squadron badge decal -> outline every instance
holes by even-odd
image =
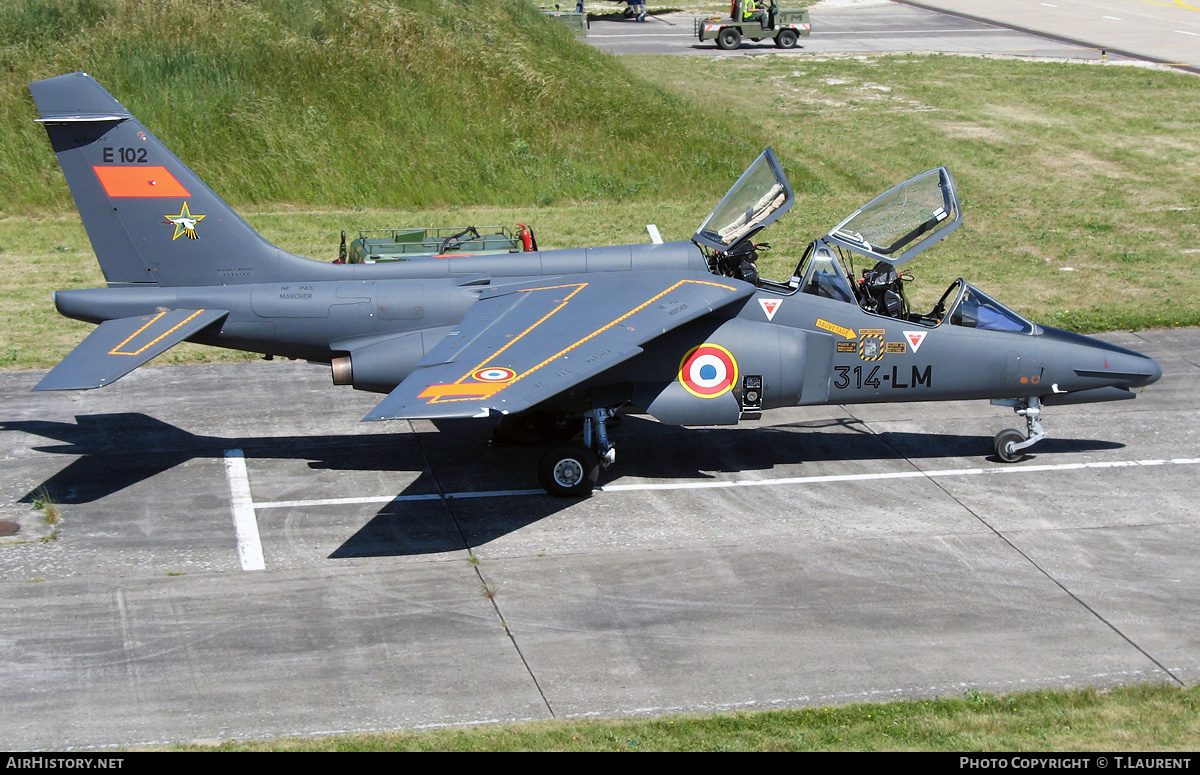
[[[176,215],[165,215],[166,223],[174,225],[175,229],[172,240],[176,239],[182,235],[193,240],[199,239],[196,230],[196,225],[207,216],[203,215],[194,215],[190,213],[188,204],[185,200],[181,207],[181,211]]]
[[[861,360],[868,361],[873,361],[878,360],[884,356],[884,331],[880,329],[861,329],[859,340],[859,355]]]

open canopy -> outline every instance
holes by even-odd
[[[794,202],[794,195],[789,182],[771,148],[767,148],[743,174],[703,222],[693,237],[694,242],[724,253],[769,225],[789,210]]]
[[[951,233],[961,225],[962,216],[952,178],[948,170],[943,167],[919,175],[889,190],[858,210],[835,227],[826,237],[830,242],[877,260],[894,265],[902,264]]]

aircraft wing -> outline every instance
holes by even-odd
[[[642,352],[641,345],[670,330],[753,294],[753,285],[705,273],[651,270],[577,275],[485,290],[466,316],[364,420],[475,417],[523,411],[595,376]]]
[[[60,390],[97,388],[111,383],[192,335],[225,317],[228,310],[201,309],[197,310],[164,310],[155,314],[104,321],[94,330],[35,386],[34,390]]]

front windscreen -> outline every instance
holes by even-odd
[[[775,220],[789,208],[793,200],[790,186],[771,149],[767,149],[745,172],[701,225],[694,237],[696,241],[718,250],[725,250]]]
[[[989,330],[1006,331],[1029,334],[1034,332],[1033,324],[1019,315],[972,286],[968,285],[951,317],[952,324],[967,327]]]

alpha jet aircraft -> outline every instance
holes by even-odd
[[[616,457],[608,429],[619,412],[648,413],[663,423],[686,425],[734,424],[772,408],[800,405],[983,399],[1011,406],[1025,421],[1025,431],[1002,430],[993,449],[1001,461],[1016,461],[1042,436],[1042,406],[1127,399],[1162,375],[1158,363],[1133,351],[1031,322],[960,278],[928,313],[910,311],[898,267],[959,227],[962,217],[951,174],[944,168],[923,173],[878,197],[809,245],[791,279],[773,283],[758,277],[756,236],[792,207],[794,193],[771,148],[759,156],[701,225],[691,241],[528,252],[501,256],[425,256],[379,264],[331,264],[298,257],[269,244],[93,79],[79,72],[32,83],[31,90],[109,286],[57,292],[53,300],[61,313],[99,326],[34,388],[38,391],[105,386],[183,340],[331,364],[333,383],[388,394],[364,419],[499,418],[497,436],[553,441],[539,463],[539,480],[552,495],[585,496]],[[852,270],[855,256],[871,265],[856,279]]]

